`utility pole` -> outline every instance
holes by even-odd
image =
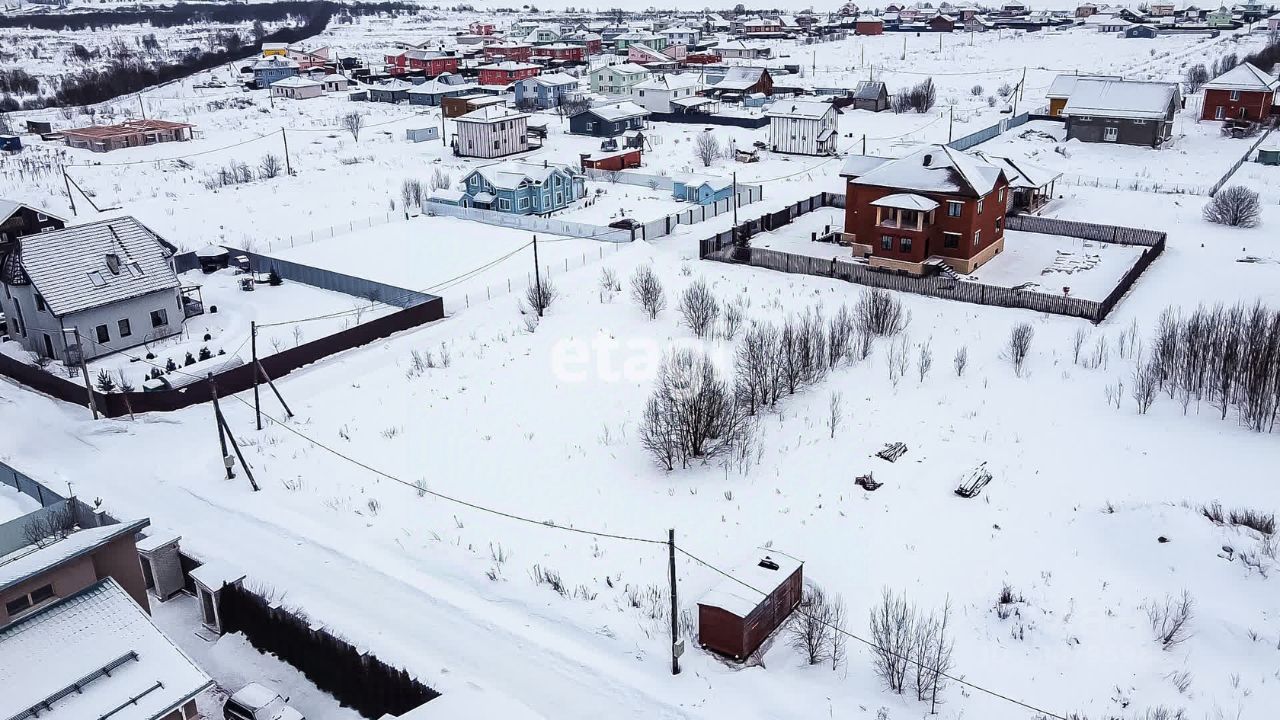
[[[534,234],[532,243],[533,247],[535,278],[535,290],[538,300],[536,309],[540,318],[543,316],[543,303],[542,288],[540,278],[540,272],[537,245],[537,238]]]
[[[74,342],[82,375],[84,386],[86,390],[88,402],[88,406],[92,413],[94,420],[98,419],[99,415],[97,410],[86,362],[84,351],[82,346],[78,327],[73,327],[71,331],[74,337]],[[63,329],[65,347],[65,333],[69,331]]]
[[[256,321],[251,321],[251,349],[253,368],[253,390],[256,421],[257,430],[262,431],[262,422],[260,406],[259,385],[258,361],[256,349]]]
[[[732,187],[733,197],[733,225],[736,230],[738,223],[737,210],[738,212],[738,191],[736,179],[736,170],[732,174],[733,189]]]
[[[939,52],[941,53],[943,49],[943,37],[941,33],[940,32],[938,36],[939,40]]]
[[[905,61],[907,52],[907,37],[905,33],[903,36],[903,47],[901,59]]]
[[[292,175],[287,138],[286,129],[282,127],[281,132],[285,159],[286,171],[286,175]]]
[[[1022,72],[1022,76],[1019,85],[1018,89],[1019,93],[1019,99],[1023,99],[1025,90],[1026,74],[1026,66],[1024,65]]]
[[[225,433],[219,406],[216,384],[213,380],[213,376],[211,372],[206,375],[211,388],[210,389],[215,413],[215,421],[218,431],[222,460],[225,468],[227,479],[233,479],[235,476],[233,469],[233,463],[228,451]]]
[[[146,119],[146,111],[144,102],[141,93],[138,93],[138,100],[140,105],[141,115],[144,120]]]
[[[69,177],[67,173],[65,165],[62,167],[62,171],[70,205],[73,215],[78,215],[71,188]]]
[[[954,106],[950,106],[949,128],[948,133],[948,144],[952,141],[953,137],[954,119]]]
[[[683,653],[684,647],[679,637],[679,617],[677,593],[676,554],[674,529],[670,529],[668,542],[669,558],[670,594],[671,606],[670,610],[671,620],[672,662],[672,675],[678,675],[681,671],[679,658]]]

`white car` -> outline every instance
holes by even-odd
[[[257,683],[249,683],[229,697],[224,706],[224,720],[305,720],[304,715],[287,704],[288,698],[282,696],[275,690]]]

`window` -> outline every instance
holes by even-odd
[[[912,249],[912,239],[909,237],[902,237],[900,240],[900,250],[905,253],[909,253]]]
[[[94,271],[87,274],[92,284],[95,287],[105,287],[107,284],[105,277],[100,271]]]
[[[38,212],[37,215],[37,220],[40,222],[44,222],[48,220],[48,216],[43,213]]]
[[[1225,119],[1225,108],[1222,106],[1217,106],[1215,110],[1215,119],[1220,120]]]
[[[118,321],[118,328],[120,338],[129,337],[131,334],[130,320],[126,318]]]
[[[494,149],[499,149],[500,145],[498,140],[494,140],[493,145]]]
[[[529,200],[526,196],[518,199],[518,209],[527,209],[529,206]]]
[[[958,201],[948,201],[947,215],[950,217],[960,217],[962,213],[963,203]]]
[[[1233,90],[1230,95],[1230,101],[1235,102],[1240,101],[1241,95],[1239,90]]]
[[[960,234],[952,232],[944,232],[943,237],[943,247],[949,249],[957,249],[959,244]]]
[[[976,206],[976,214],[981,215],[983,211],[983,206],[984,202],[983,199],[979,199]]]
[[[981,245],[981,230],[974,232],[973,245],[975,249]]]
[[[45,585],[35,589],[28,593],[6,602],[6,609],[11,618],[55,597],[52,585]]]
[[[42,312],[46,310],[46,305],[44,300],[41,294],[38,293],[34,294],[35,304],[37,310]]]
[[[107,325],[103,324],[96,327],[95,329],[95,333],[98,343],[103,344],[110,342],[109,330]]]
[[[894,240],[893,236],[887,235],[881,235],[881,244],[882,250],[888,251],[893,250],[894,246]]]
[[[1001,187],[999,191],[998,196],[998,202],[1004,203],[1005,199],[1005,194],[1006,188]]]
[[[995,225],[996,229],[996,233],[998,234],[1003,230],[1004,220],[1003,216],[997,216]]]
[[[498,203],[500,210],[511,210],[511,203],[509,199],[505,198],[499,198]]]
[[[1115,142],[1118,138],[1118,128],[1114,127],[1106,127],[1104,130],[1103,140],[1107,142]]]
[[[150,316],[153,327],[160,327],[167,326],[168,322],[166,309],[160,309],[151,312]]]

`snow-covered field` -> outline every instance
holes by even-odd
[[[40,505],[38,501],[19,492],[9,485],[0,483],[0,523],[15,519],[35,510],[39,509]]]
[[[847,664],[811,666],[783,638],[751,667],[729,665],[692,646],[679,677],[669,675],[665,537],[671,527],[682,550],[727,570],[766,547],[804,559],[806,576],[845,599],[848,630],[865,637],[869,612],[887,587],[930,609],[952,602],[956,676],[1056,716],[1133,719],[1156,707],[1185,708],[1187,718],[1269,718],[1280,704],[1280,605],[1274,557],[1250,569],[1238,555],[1262,546],[1247,530],[1209,523],[1198,507],[1211,501],[1273,513],[1280,506],[1275,435],[1251,433],[1207,405],[1186,411],[1164,396],[1143,416],[1128,395],[1137,359],[1165,307],[1254,300],[1280,305],[1280,207],[1267,205],[1258,229],[1228,229],[1201,220],[1204,198],[1060,185],[1048,216],[1165,230],[1169,246],[1104,324],[905,295],[910,373],[895,378],[888,340],[762,414],[749,456],[665,473],[640,446],[639,424],[661,353],[675,346],[703,349],[727,370],[739,341],[695,338],[675,308],[681,291],[699,279],[753,321],[775,323],[819,307],[826,318],[864,294],[849,283],[697,260],[696,239],[727,225],[724,216],[652,243],[603,246],[590,241],[539,237],[539,262],[553,276],[558,296],[539,324],[518,309],[533,261],[525,233],[436,216],[358,227],[356,220],[403,212],[399,186],[408,176],[427,181],[437,166],[455,182],[476,163],[454,158],[438,143],[408,144],[402,129],[440,121],[406,107],[353,104],[334,98],[271,105],[260,93],[244,93],[253,106],[210,109],[205,101],[175,101],[175,115],[193,117],[205,132],[197,141],[96,156],[68,150],[77,182],[191,249],[218,240],[414,289],[442,286],[452,317],[294,372],[277,383],[297,416],[254,432],[251,409],[235,396],[222,403],[263,490],[225,479],[207,407],[106,422],[1,380],[4,460],[56,487],[69,480],[117,516],[148,516],[198,557],[235,564],[327,625],[443,692],[478,684],[554,718],[910,718],[927,716],[929,706],[883,689],[864,646],[851,643]],[[1236,40],[1175,37],[1149,43],[1072,31],[944,37],[885,36],[785,50],[821,86],[882,72],[897,86],[936,73],[942,112],[905,116],[856,112],[841,116],[842,149],[899,154],[920,141],[946,141],[955,97],[955,137],[992,124],[1001,116],[984,98],[1032,63],[1023,107],[1034,107],[1055,71],[1122,69],[1131,76],[1176,77],[1182,64],[1236,48]],[[765,184],[766,199],[748,217],[843,185],[837,160],[764,156],[761,163],[698,168],[689,139],[698,127],[660,126],[646,169],[726,174]],[[212,191],[203,183],[219,165],[283,151],[278,128],[286,126],[298,174]],[[951,682],[937,711],[943,719],[1030,720],[1038,712]],[[1195,600],[1190,638],[1165,651],[1152,633],[1147,608],[1185,591]],[[59,176],[11,175],[0,191],[65,211]],[[682,553],[676,561],[682,615],[722,578]],[[668,306],[651,321],[630,298],[629,277],[648,265],[665,285]],[[840,211],[826,208],[756,244],[799,252],[819,225],[840,224]],[[571,163],[596,141],[569,137],[554,117],[547,145],[532,158]],[[1078,294],[1104,275],[1123,272],[1123,249],[1107,247],[1105,261],[1086,275],[1047,276]],[[1033,279],[1063,251],[1093,252],[1066,240],[1052,255],[1011,251],[1002,259]],[[1026,322],[1035,330],[1026,369],[1015,374],[1004,349],[1012,326]],[[984,461],[995,477],[978,499],[952,493],[962,475]],[[1144,156],[1156,180],[1192,166],[1173,149]],[[358,140],[330,127],[352,106],[370,115]],[[1085,173],[1105,174],[1114,160],[1092,148],[1072,154]],[[267,243],[346,223],[348,231],[293,245]],[[1073,337],[1083,328],[1094,364],[1073,361]],[[872,455],[894,440],[910,449],[892,465]],[[994,608],[1006,583],[1019,599],[1002,620]],[[766,132],[717,129],[743,148]],[[870,470],[884,486],[870,494],[852,483]],[[528,522],[476,510],[449,497],[518,515]],[[601,288],[606,268],[622,282],[620,294]],[[207,659],[218,676],[241,655]],[[842,399],[835,432],[827,424],[834,394]],[[536,579],[557,572],[563,593]],[[959,375],[952,360],[963,348],[969,363]],[[450,359],[419,367],[414,354]],[[181,162],[151,160],[207,151]]]
[[[1060,293],[1091,300],[1104,300],[1143,253],[1143,248],[1082,240],[1077,238],[1011,231],[1005,234],[1005,250],[971,274],[974,279],[988,284],[1037,290],[1049,293]]]

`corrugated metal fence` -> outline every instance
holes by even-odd
[[[651,240],[668,235],[679,225],[692,225],[734,211],[734,199],[730,197],[709,205],[691,205],[687,210],[676,213],[645,223],[637,237],[641,239]],[[746,186],[740,185],[737,197],[739,211],[744,206],[763,199],[763,187],[755,185]]]
[[[1003,119],[995,125],[983,129],[949,142],[947,146],[957,150],[966,150],[994,138],[1010,129],[1014,128],[1026,123],[1030,117],[1030,113],[1023,113],[1019,115]]]

